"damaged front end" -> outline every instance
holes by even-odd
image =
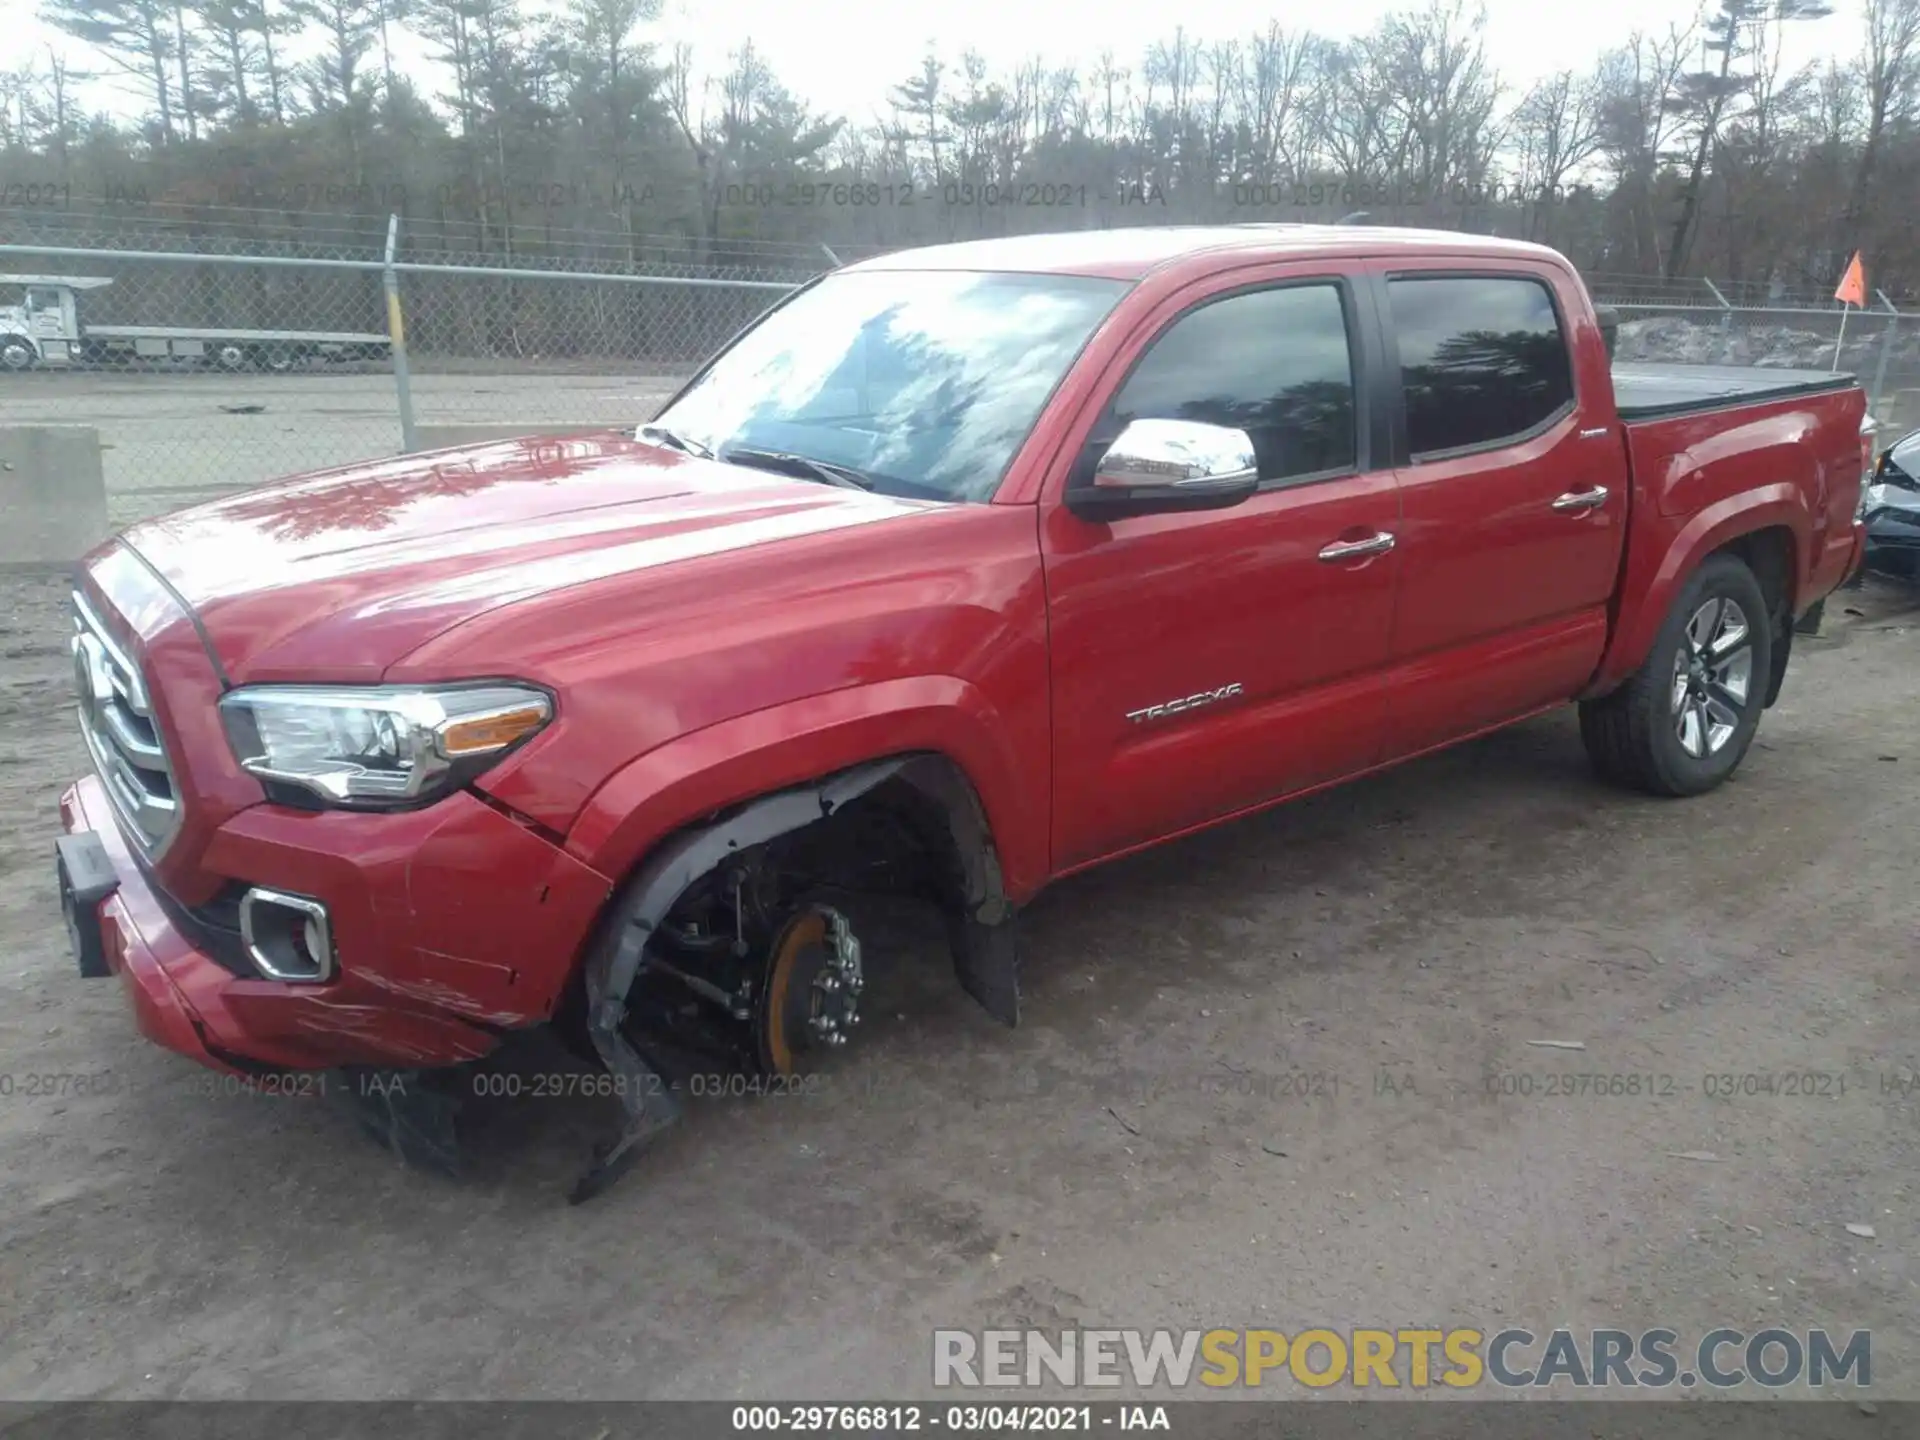
[[[969,783],[943,758],[926,754],[871,762],[807,785],[758,798],[672,837],[642,865],[617,898],[584,971],[586,1037],[614,1080],[625,1116],[621,1131],[602,1144],[570,1195],[575,1204],[603,1192],[682,1111],[673,1084],[647,1056],[657,1046],[697,1050],[744,1069],[791,1076],[850,1041],[867,977],[860,943],[839,900],[862,894],[906,895],[935,903],[946,917],[958,982],[995,1018],[1010,1026],[1018,1021],[1018,981],[1013,919],[983,811]]]
[[[1915,432],[1884,452],[1862,493],[1860,517],[1867,533],[1863,569],[1908,580],[1920,580],[1920,434]]]

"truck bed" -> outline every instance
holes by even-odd
[[[1851,372],[1824,372],[1816,370],[1642,362],[1616,362],[1612,368],[1617,410],[1622,420],[1630,423],[1771,400],[1776,400],[1851,388],[1859,382]]]

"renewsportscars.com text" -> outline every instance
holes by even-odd
[[[1871,1332],[1861,1330],[1836,1336],[1823,1329],[1714,1329],[1689,1344],[1672,1328],[1533,1331],[1518,1327],[1489,1332],[1461,1327],[1280,1331],[1268,1329],[1156,1330],[936,1330],[933,1335],[933,1384],[944,1388],[1119,1387],[1235,1387],[1476,1388],[1671,1389],[1871,1385]]]

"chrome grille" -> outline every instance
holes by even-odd
[[[150,858],[157,857],[177,829],[180,817],[177,787],[143,678],[129,656],[119,646],[82,595],[74,593],[74,634],[71,644],[82,733],[96,769],[128,837]]]

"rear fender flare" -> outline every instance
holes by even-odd
[[[1812,521],[1801,489],[1791,483],[1765,485],[1705,508],[1687,521],[1669,542],[1657,563],[1642,563],[1629,552],[1612,640],[1591,683],[1580,698],[1594,698],[1616,689],[1643,664],[1682,586],[1708,556],[1747,534],[1771,528],[1787,528],[1793,536],[1791,582],[1796,592],[1804,586],[1812,564]]]

